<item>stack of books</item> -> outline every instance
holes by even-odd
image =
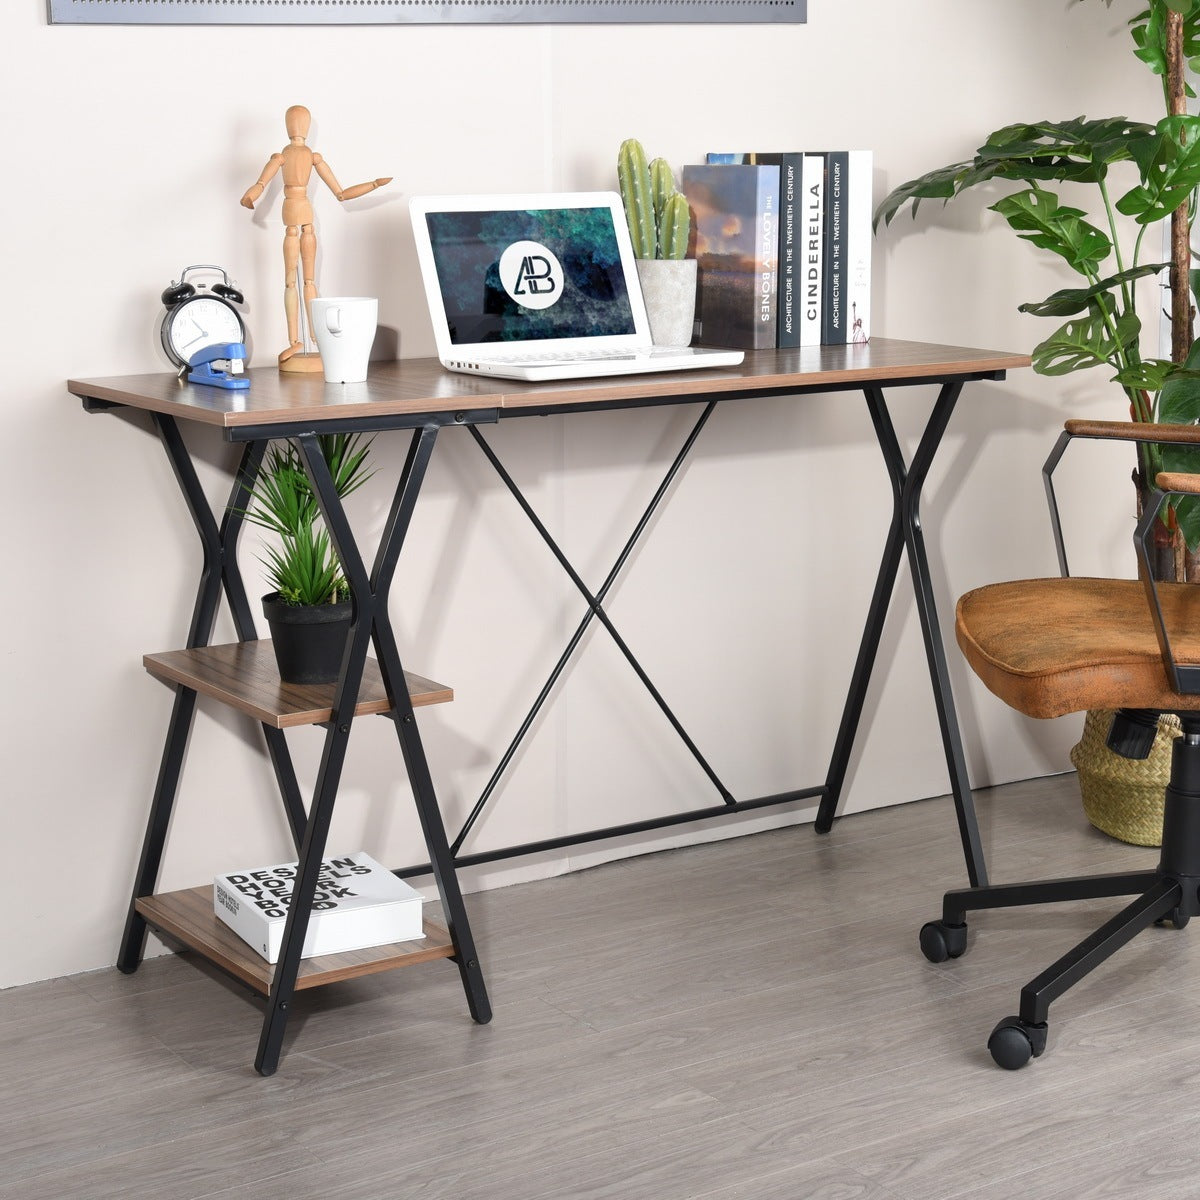
[[[697,318],[699,343],[753,349],[867,342],[870,332],[872,151],[708,154],[706,163],[682,168],[682,189],[692,210],[698,274]]]

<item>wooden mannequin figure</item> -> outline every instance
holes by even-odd
[[[321,370],[320,356],[315,353],[304,353],[299,312],[299,283],[303,293],[306,325],[311,334],[311,302],[318,294],[315,278],[316,240],[313,208],[308,196],[308,187],[313,169],[340,202],[353,199],[388,184],[392,177],[381,178],[343,189],[322,156],[305,144],[312,123],[308,108],[298,105],[288,108],[284,118],[289,143],[283,150],[272,155],[256,182],[242,196],[240,205],[252,210],[272,178],[283,170],[283,200],[285,288],[284,300],[289,344],[279,355],[279,369],[286,372],[309,372]]]

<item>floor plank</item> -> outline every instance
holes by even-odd
[[[1200,1114],[1200,998],[1193,998],[1200,944],[1189,930],[1150,930],[1054,1005],[1048,1053],[1019,1074],[997,1070],[984,1049],[990,1026],[1016,1008],[1018,988],[1118,907],[1116,901],[975,914],[964,958],[934,967],[916,949],[919,924],[939,914],[941,891],[965,883],[951,801],[944,798],[843,818],[825,838],[806,826],[667,852],[466,898],[496,1014],[486,1028],[469,1021],[456,970],[439,962],[299,994],[277,1076],[263,1080],[251,1071],[262,1001],[186,954],[149,960],[132,978],[107,970],[0,992],[0,1199],[237,1198],[250,1192],[305,1198],[461,1200],[924,1200],[1196,1195],[1197,1156],[1190,1135]],[[982,791],[977,798],[990,873],[995,880],[1152,866],[1156,852],[1117,844],[1086,825],[1072,775]]]

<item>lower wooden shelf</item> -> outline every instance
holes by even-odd
[[[175,938],[264,995],[268,996],[275,967],[260,957],[214,914],[212,885],[145,897],[135,901],[136,909],[151,927]],[[301,960],[296,989],[309,988],[454,955],[453,945],[446,930],[432,921],[424,920],[425,939],[377,946]]]

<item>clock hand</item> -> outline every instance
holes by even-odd
[[[183,348],[190,346],[197,341],[208,337],[207,331],[201,328],[196,322],[192,321],[193,328],[197,330],[197,334],[185,342],[181,343]]]

